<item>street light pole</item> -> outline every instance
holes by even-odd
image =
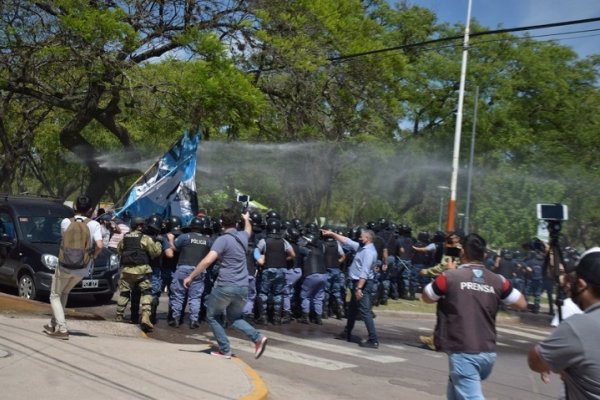
[[[459,165],[459,157],[461,136],[462,120],[464,97],[464,93],[467,65],[468,52],[469,34],[472,4],[472,0],[468,0],[468,4],[467,19],[465,29],[462,58],[458,105],[457,112],[455,130],[455,136],[453,156],[452,175],[451,179],[450,196],[448,206],[447,229],[448,232],[454,231],[455,227],[456,195]]]
[[[466,198],[466,207],[464,217],[464,224],[463,229],[465,234],[469,234],[470,216],[471,195],[472,181],[473,171],[474,153],[476,132],[477,116],[478,105],[479,91],[479,86],[476,87],[475,97],[473,117],[472,130],[470,149],[469,163],[468,174],[467,193]]]

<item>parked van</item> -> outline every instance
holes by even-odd
[[[61,236],[60,226],[62,219],[74,217],[74,211],[65,205],[60,200],[40,197],[26,196],[0,195],[0,285],[10,286],[17,289],[19,296],[31,299],[47,299],[50,292],[53,273],[58,264],[58,253]],[[105,302],[110,300],[118,286],[119,274],[119,257],[105,247],[95,261],[90,276],[86,277],[71,291],[71,295],[92,294],[98,301]]]

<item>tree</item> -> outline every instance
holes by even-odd
[[[188,53],[190,58],[210,58],[214,53],[214,47],[201,46],[206,42],[206,33],[219,34],[221,40],[234,39],[247,14],[245,2],[232,2],[225,6],[218,0],[199,3],[174,1],[120,2],[97,2],[89,3],[66,0],[39,2],[8,0],[0,4],[1,72],[0,90],[3,98],[11,97],[19,102],[13,109],[38,109],[40,114],[50,114],[60,122],[59,136],[61,145],[82,160],[88,170],[86,193],[96,202],[118,177],[131,173],[129,169],[107,169],[97,160],[104,148],[98,147],[92,135],[102,134],[113,146],[118,146],[134,155],[135,148],[131,133],[124,119],[123,106],[134,104],[140,91],[156,89],[153,85],[132,87],[130,77],[146,64],[178,51]],[[192,131],[198,127],[199,118],[209,119],[205,113],[186,122]],[[242,98],[237,106],[242,110],[246,106]],[[32,122],[28,122],[29,127],[36,125]],[[175,138],[180,132],[171,133]]]

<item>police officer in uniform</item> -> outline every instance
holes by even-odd
[[[130,299],[130,293],[132,289],[136,287],[140,289],[142,311],[141,326],[144,331],[148,332],[153,329],[153,325],[150,320],[151,302],[152,300],[150,276],[152,272],[152,268],[149,264],[150,260],[159,257],[162,251],[162,247],[160,243],[155,241],[150,237],[142,233],[145,222],[143,218],[137,217],[132,219],[132,229],[129,233],[125,234],[123,239],[118,246],[122,269],[119,284],[119,297],[117,301],[116,321],[122,321],[124,311]]]
[[[303,257],[303,279],[301,293],[301,299],[302,315],[299,322],[309,324],[309,315],[312,302],[314,313],[314,322],[319,325],[322,325],[322,316],[325,310],[323,308],[323,302],[325,298],[325,289],[328,278],[323,244],[316,235],[310,233],[304,236],[306,243],[306,247],[299,247],[298,251]]]
[[[176,239],[174,235],[169,235],[169,249],[165,250],[165,255],[172,258],[174,252],[178,252],[179,256],[178,263],[170,287],[169,307],[172,313],[169,325],[175,327],[179,327],[184,308],[184,304],[186,297],[189,305],[189,325],[191,329],[198,328],[201,300],[204,291],[205,271],[195,277],[187,288],[183,286],[183,280],[193,271],[195,267],[209,252],[212,241],[208,235],[201,233],[210,227],[210,221],[205,217],[195,217],[190,221],[189,228],[190,232],[179,235]]]
[[[326,264],[328,278],[325,290],[325,305],[323,315],[324,318],[328,317],[329,306],[337,319],[341,319],[341,315],[344,304],[342,286],[340,276],[342,273],[340,267],[341,263],[343,263],[346,257],[341,245],[332,237],[325,237],[323,242],[324,248],[325,266]]]
[[[279,326],[282,322],[282,308],[283,294],[286,282],[287,261],[292,259],[296,256],[290,243],[285,240],[280,232],[281,226],[280,221],[276,219],[270,219],[267,223],[267,238],[259,240],[255,253],[258,251],[257,265],[261,266],[262,272],[259,293],[259,314],[258,323],[263,324],[267,322],[267,311],[268,301],[271,296],[273,302],[273,323]]]
[[[297,228],[293,227],[288,228],[286,232],[285,238],[291,245],[296,255],[297,256],[288,261],[286,273],[286,284],[284,288],[283,299],[282,324],[290,323],[292,319],[292,300],[296,298],[296,286],[302,275],[301,257],[298,250],[299,246],[298,244],[300,237],[300,233]]]
[[[255,303],[257,296],[257,271],[256,262],[254,258],[254,251],[258,242],[265,237],[264,229],[263,228],[264,222],[261,214],[257,211],[250,212],[250,218],[252,226],[252,232],[250,235],[248,243],[248,248],[246,253],[248,273],[248,297],[243,312],[243,318],[249,323],[254,320],[255,307]]]
[[[170,289],[172,281],[178,262],[179,253],[174,253],[172,257],[168,257],[164,252],[170,247],[169,240],[174,240],[182,234],[182,223],[180,218],[176,216],[171,216],[167,221],[165,227],[166,235],[163,235],[163,257],[161,258],[160,269],[160,291],[153,291],[153,318],[156,319],[156,308],[159,303],[159,298],[166,289],[169,293],[170,298]],[[170,325],[172,323],[172,311],[169,307],[167,319]]]

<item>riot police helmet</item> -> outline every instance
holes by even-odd
[[[366,227],[360,226],[355,226],[349,231],[348,236],[348,237],[354,241],[358,241],[362,232],[365,228]]]
[[[286,239],[293,243],[297,243],[301,235],[299,230],[294,227],[289,227],[286,231]]]
[[[207,217],[203,216],[198,217],[198,216],[193,218],[192,219],[189,224],[189,229],[194,232],[203,232],[209,230],[210,230],[211,225],[210,221]]]
[[[301,231],[302,230],[304,226],[304,221],[303,223],[302,219],[297,218],[293,218],[291,222],[294,227],[295,228],[299,231]]]
[[[314,235],[318,235],[319,229],[316,223],[310,222],[305,225],[305,233],[310,233]]]
[[[368,221],[366,225],[367,229],[374,230],[376,230],[377,226],[377,223],[374,221]]]
[[[423,244],[428,244],[430,241],[430,236],[428,232],[426,231],[422,231],[418,233],[417,237],[417,241]]]
[[[290,220],[284,220],[286,219],[282,220],[281,221],[281,225],[282,229],[287,230],[287,228],[291,227],[293,226]]]
[[[211,228],[213,232],[213,233],[217,233],[221,231],[222,227],[222,226],[220,218],[216,217],[211,217]]]
[[[378,229],[383,230],[385,230],[389,228],[389,221],[385,218],[380,218],[377,222]]]
[[[253,225],[262,225],[263,221],[263,218],[261,213],[255,210],[250,213],[250,218],[252,222]]]
[[[268,221],[272,219],[280,220],[281,219],[280,215],[277,211],[273,210],[271,210],[266,213],[265,218]]]
[[[132,217],[130,225],[132,230],[144,226],[146,221],[144,218],[145,217],[138,216]]]
[[[180,230],[181,228],[182,223],[180,217],[176,216],[173,216],[169,217],[166,223],[166,228],[168,232],[171,232],[175,230]]]
[[[432,239],[432,242],[436,243],[440,243],[445,241],[446,235],[441,231],[439,230],[435,232]]]
[[[154,214],[147,218],[145,222],[146,229],[150,231],[153,234],[159,234],[162,229],[163,221],[161,216],[157,214]]]
[[[267,234],[276,234],[280,233],[281,229],[281,223],[279,220],[275,219],[270,219],[269,221],[268,219],[266,230],[267,228]]]

